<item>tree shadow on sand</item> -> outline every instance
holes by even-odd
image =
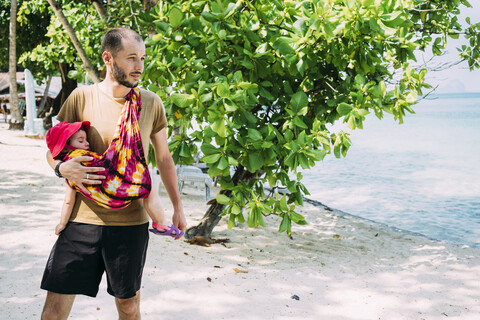
[[[217,238],[229,238],[231,242],[224,246],[219,244],[208,247],[192,246],[184,242],[168,244],[178,246],[178,251],[166,257],[161,255],[161,250],[152,249],[146,275],[150,280],[143,308],[146,313],[145,319],[156,319],[154,313],[159,310],[166,314],[173,314],[180,309],[185,319],[347,319],[409,318],[413,315],[417,318],[440,318],[446,316],[469,316],[478,312],[480,264],[478,258],[478,249],[466,248],[433,241],[421,236],[382,225],[320,206],[305,205],[304,212],[309,222],[308,226],[294,226],[293,241],[284,234],[278,234],[278,222],[272,217],[266,218],[267,228],[251,229],[243,226],[230,230],[220,225],[211,235]],[[169,263],[177,266],[172,270],[166,271],[164,266]]]
[[[39,318],[44,298],[44,292],[39,287],[45,264],[50,250],[56,238],[54,234],[54,228],[60,216],[60,208],[63,197],[63,182],[56,178],[25,171],[0,170],[0,176],[5,178],[0,180],[0,303],[0,319],[26,319]],[[25,314],[32,304],[36,305],[36,314]]]

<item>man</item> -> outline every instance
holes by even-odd
[[[41,287],[48,291],[41,319],[67,319],[77,293],[95,297],[103,272],[107,274],[108,292],[115,297],[116,304],[120,319],[140,319],[140,286],[148,239],[148,218],[140,200],[138,200],[121,210],[111,210],[101,207],[77,192],[74,210],[67,226],[62,232],[52,250],[45,271]],[[83,121],[90,121],[91,125],[88,134],[91,150],[102,154],[111,142],[121,110],[125,102],[125,97],[138,83],[144,67],[145,47],[143,40],[137,33],[129,29],[117,28],[107,32],[102,42],[102,57],[106,66],[106,78],[100,84],[78,88],[70,95],[57,116],[57,120],[70,122]],[[141,90],[141,113],[138,121],[142,138],[143,149],[147,151],[150,140],[154,148],[157,166],[174,209],[173,224],[184,232],[187,226],[178,189],[175,165],[168,149],[165,114],[161,100],[157,95],[145,90]],[[93,160],[89,157],[78,157],[66,162],[55,161],[48,151],[46,160],[58,176],[64,177],[87,192],[84,184],[100,184],[105,177],[101,174],[105,168],[83,166],[81,162]]]

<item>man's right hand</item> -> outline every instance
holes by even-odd
[[[87,167],[81,164],[84,162],[93,161],[93,158],[89,156],[79,156],[65,162],[60,165],[59,170],[62,176],[77,186],[83,191],[89,194],[90,192],[86,189],[85,185],[92,185],[101,184],[102,180],[106,178],[104,175],[97,174],[105,171],[105,168],[101,167]]]

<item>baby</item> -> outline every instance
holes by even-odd
[[[90,150],[87,138],[87,131],[90,127],[90,122],[84,121],[74,123],[62,122],[51,128],[48,132],[46,136],[47,145],[55,159],[63,159],[67,154],[76,149]],[[153,183],[149,197],[143,199],[144,206],[148,214],[152,220],[153,229],[150,229],[151,232],[161,235],[169,235],[173,237],[179,237],[181,232],[173,226],[169,227],[163,226],[164,220],[164,209],[161,203],[157,188]],[[76,192],[67,182],[65,196],[61,211],[61,216],[59,224],[55,227],[55,234],[58,235],[64,230],[71,216],[75,202]]]

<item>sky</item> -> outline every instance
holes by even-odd
[[[465,62],[443,71],[427,72],[427,83],[437,87],[436,92],[441,93],[480,92],[480,69],[476,69],[475,71],[469,71],[467,62]],[[455,48],[467,43],[464,39],[448,39],[447,52],[444,56],[436,57],[436,61],[440,63],[454,61],[458,60],[458,52]],[[473,8],[462,7],[461,10],[460,22],[465,24],[465,18],[470,16],[472,24],[480,22],[480,4],[478,0],[471,0],[469,1]],[[428,60],[432,55],[431,50],[422,56],[417,55],[418,61]]]

